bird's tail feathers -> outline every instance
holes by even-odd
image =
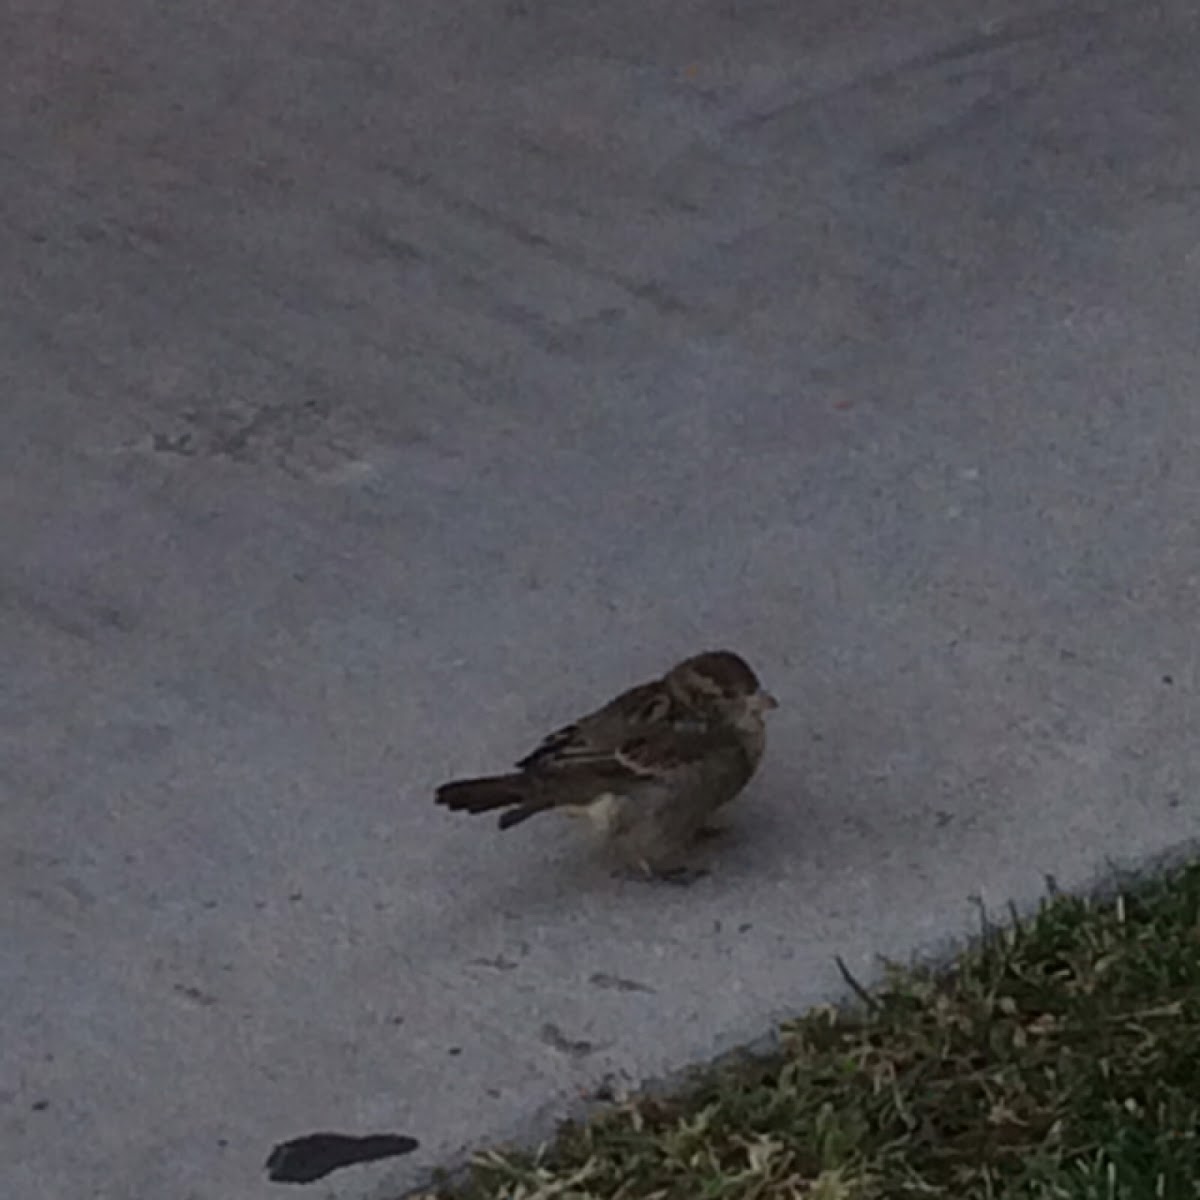
[[[524,780],[518,774],[458,780],[445,783],[437,789],[436,803],[453,811],[463,811],[471,813],[482,813],[521,804],[528,798]]]
[[[498,825],[501,830],[508,829],[545,810],[552,806],[548,800],[540,800],[528,799],[518,806],[510,808],[501,814]]]
[[[504,809],[499,821],[500,829],[506,829],[551,806],[547,800],[532,795],[528,780],[518,773],[505,775],[452,781],[437,788],[436,803],[451,810],[477,814]]]

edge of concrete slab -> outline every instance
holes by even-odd
[[[1174,870],[1200,856],[1200,837],[1192,837],[1141,857],[1125,860],[1109,859],[1082,877],[1065,884],[1052,875],[1046,876],[1043,891],[1035,898],[1006,905],[1002,911],[991,911],[978,896],[970,898],[977,911],[978,929],[938,938],[905,954],[878,958],[872,973],[858,982],[867,989],[877,984],[888,965],[920,965],[939,969],[996,931],[1034,914],[1047,900],[1060,895],[1072,895],[1102,901],[1143,880]],[[679,1090],[697,1074],[737,1059],[766,1057],[779,1048],[779,1026],[798,1015],[800,1010],[768,1015],[767,1032],[742,1039],[732,1038],[707,1059],[669,1073],[642,1081],[636,1089],[638,1095],[660,1096]],[[561,1124],[585,1120],[610,1106],[613,1100],[582,1098],[572,1103],[549,1103],[519,1125],[519,1132],[504,1145],[531,1149],[553,1138]],[[450,1184],[463,1180],[474,1156],[483,1146],[465,1148],[451,1160],[428,1170],[421,1183],[401,1191],[382,1183],[360,1194],[364,1200],[410,1200],[428,1194],[435,1186],[435,1172]],[[855,994],[848,982],[812,1007],[826,1004],[845,1006],[855,1003]]]

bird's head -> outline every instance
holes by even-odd
[[[734,652],[722,650],[705,652],[684,660],[671,670],[666,677],[667,686],[686,706],[703,711],[712,712],[738,726],[761,726],[766,712],[777,707],[776,699],[763,689],[755,673],[744,660]]]

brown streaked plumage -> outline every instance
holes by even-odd
[[[508,774],[449,782],[438,789],[435,802],[451,810],[478,813],[500,810],[499,827],[504,830],[552,807],[586,814],[601,828],[626,861],[651,875],[669,874],[683,868],[687,852],[715,810],[739,793],[755,773],[765,746],[765,712],[776,706],[744,659],[730,651],[710,651],[685,659],[661,678],[627,690],[601,708],[550,734]]]

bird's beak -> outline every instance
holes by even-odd
[[[758,694],[758,700],[761,711],[769,711],[778,708],[778,701],[773,695],[765,691],[760,690]]]

